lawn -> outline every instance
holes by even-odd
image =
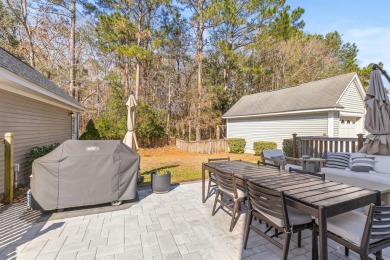
[[[150,183],[150,175],[153,170],[163,169],[166,170],[170,170],[172,174],[172,183],[175,183],[187,181],[197,180],[201,179],[201,168],[202,162],[207,162],[208,158],[214,158],[229,157],[233,160],[237,160],[239,159],[256,163],[259,157],[252,154],[233,154],[229,153],[205,154],[193,153],[179,150],[174,146],[166,146],[166,147],[147,149],[141,149],[137,152],[141,155],[141,174],[144,178],[144,183]]]

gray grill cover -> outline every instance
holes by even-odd
[[[63,143],[50,153],[38,159],[33,162],[32,171],[31,187],[33,198],[43,210],[61,209],[65,208],[105,203],[120,200],[128,200],[136,198],[137,190],[137,173],[139,168],[140,156],[129,147],[119,141],[90,141],[68,140]]]

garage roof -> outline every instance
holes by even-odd
[[[254,116],[266,114],[293,112],[322,109],[339,108],[343,107],[337,103],[344,92],[354,78],[358,76],[355,72],[346,74],[324,79],[302,84],[294,87],[288,87],[273,91],[254,94],[244,96],[223,115],[223,118],[239,117]]]

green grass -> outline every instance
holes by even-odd
[[[144,184],[150,184],[151,176],[152,172],[157,170],[169,170],[171,173],[171,183],[177,183],[189,181],[200,180],[203,172],[201,170],[203,162],[207,162],[208,158],[216,158],[229,157],[233,160],[241,159],[246,161],[255,162],[259,159],[259,157],[251,154],[233,154],[229,153],[207,154],[202,154],[186,152],[178,150],[176,147],[170,146],[166,147],[149,149],[140,149],[139,152],[141,156],[141,174]]]

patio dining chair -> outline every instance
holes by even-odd
[[[286,170],[290,167],[297,169],[302,170],[303,161],[302,159],[285,156],[283,150],[279,149],[272,149],[270,150],[263,150],[261,154],[261,160],[265,163],[277,165],[280,165],[282,170]]]
[[[287,206],[286,203],[283,191],[276,191],[264,188],[251,181],[247,181],[248,198],[249,204],[245,228],[244,245],[244,249],[246,249],[248,241],[250,230],[252,230],[276,246],[283,251],[283,259],[287,259],[291,237],[293,233],[298,233],[298,247],[301,247],[301,231],[312,227],[313,225],[312,217],[298,210]],[[261,220],[270,226],[265,231],[262,231],[251,222],[254,217]],[[284,234],[284,243],[283,245],[274,239],[273,238],[280,234]],[[271,235],[266,234],[273,228],[277,228],[278,233]]]
[[[217,203],[220,203],[220,208],[226,207],[232,211],[232,217],[229,230],[231,232],[235,226],[236,220],[236,215],[241,203],[246,201],[247,198],[246,193],[247,192],[237,187],[236,178],[233,172],[227,172],[219,170],[216,170],[216,182],[217,184],[216,195],[212,212],[212,216],[214,216],[217,210],[216,209]],[[229,199],[224,201],[225,196]]]
[[[332,217],[327,219],[328,238],[329,238],[344,246],[345,246],[345,255],[349,256],[349,250],[352,250],[360,255],[361,260],[371,259],[368,255],[372,253],[374,254],[377,260],[382,259],[382,250],[390,246],[390,206],[376,206],[375,204],[371,204],[367,216],[361,213],[355,211],[351,211],[343,214]],[[313,230],[313,237],[315,241],[314,246],[315,244],[316,257],[318,256],[317,247],[317,225],[314,225]]]
[[[208,188],[207,197],[211,196],[210,195],[211,187],[216,187],[216,178],[214,173],[209,172],[209,177]],[[208,162],[225,161],[230,161],[230,157],[225,157],[227,158],[210,158],[209,157]]]
[[[281,165],[279,164],[268,163],[260,160],[259,159],[257,164],[260,166],[260,165],[265,166],[276,168],[280,171],[281,167]]]
[[[325,174],[323,173],[317,172],[313,172],[300,170],[290,167],[289,166],[289,171],[290,173],[294,172],[304,174],[311,175],[316,177],[320,177],[323,180],[325,180]]]

